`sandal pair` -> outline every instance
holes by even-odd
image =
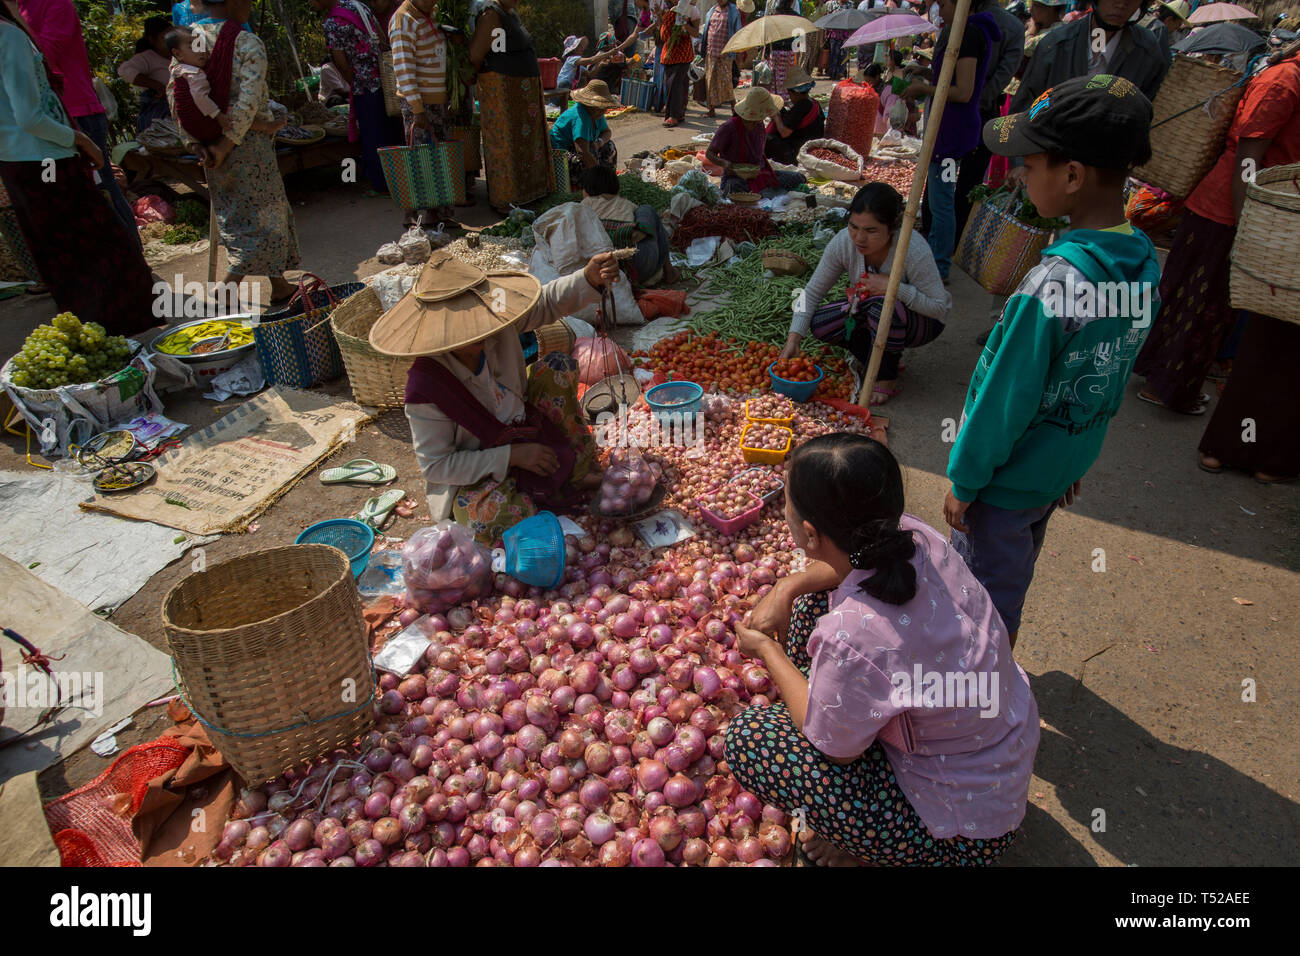
[[[344,483],[374,485],[384,485],[396,478],[396,468],[387,464],[380,464],[368,459],[354,459],[341,466],[326,469],[320,473],[320,481],[324,484],[340,484]]]

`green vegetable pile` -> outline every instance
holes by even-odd
[[[649,205],[657,212],[662,212],[667,209],[671,202],[671,193],[654,183],[645,181],[635,174],[628,173],[618,176],[620,195],[636,205]]]
[[[1001,202],[1001,207],[1011,213],[1014,218],[1029,226],[1047,230],[1064,229],[1068,223],[1063,219],[1042,217],[1028,196],[1021,192],[1018,203]],[[971,204],[988,200],[995,195],[995,190],[985,185],[980,185],[971,189],[968,195]],[[1004,193],[1001,198],[1010,198]]]
[[[175,223],[178,227],[183,225],[206,231],[209,224],[209,214],[207,206],[196,199],[187,197],[178,201],[175,211]]]
[[[528,210],[535,214],[531,218],[514,210],[504,221],[481,231],[483,235],[514,238],[518,239],[531,232],[532,221],[553,207],[568,202],[581,202],[583,195],[581,191],[573,192],[560,191],[549,195],[528,206]],[[671,200],[671,194],[654,183],[646,182],[634,174],[623,174],[618,177],[621,196],[638,205],[651,205],[658,213],[667,210]]]
[[[716,267],[710,270],[709,292],[721,296],[724,306],[706,311],[697,311],[674,326],[705,334],[715,330],[721,335],[745,341],[754,340],[780,346],[787,341],[795,297],[811,278],[811,271],[800,277],[782,276],[765,277],[762,256],[764,250],[787,249],[802,257],[814,270],[821,257],[822,247],[813,241],[811,229],[787,229],[780,234],[755,243],[755,251],[731,267]],[[842,357],[847,353],[841,348],[828,345],[808,335],[803,342],[803,351],[814,356]],[[827,294],[826,301],[831,301],[843,295],[848,281],[844,275]]]
[[[168,245],[175,245],[190,244],[206,238],[206,232],[188,224],[180,224],[169,228],[162,238],[163,242]]]

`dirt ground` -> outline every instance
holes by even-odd
[[[1209,475],[1196,468],[1196,445],[1206,420],[1183,417],[1137,401],[1136,381],[1074,508],[1053,517],[1026,608],[1016,656],[1031,677],[1044,727],[1023,831],[1005,861],[1022,865],[1295,865],[1300,863],[1300,758],[1293,729],[1300,716],[1300,652],[1294,608],[1300,603],[1300,492],[1293,486],[1262,486],[1242,474]],[[942,438],[947,420],[959,417],[980,334],[987,328],[991,298],[961,271],[953,271],[954,312],[941,339],[908,355],[903,392],[888,407],[891,446],[905,467],[909,510],[939,528],[948,446]],[[379,271],[373,251],[400,234],[401,215],[387,199],[366,199],[324,175],[292,177],[289,183],[305,267],[335,284]],[[224,537],[209,547],[209,561],[292,541],[301,529],[318,520],[350,514],[368,497],[364,489],[323,486],[310,474],[259,519],[254,532]],[[321,467],[359,456],[391,463],[398,469],[397,486],[418,494],[421,484],[401,412],[385,414]],[[182,561],[163,570],[112,616],[120,626],[161,648],[160,599],[188,570]],[[612,123],[623,159],[644,148],[682,141],[717,124],[692,105],[687,126],[666,132],[657,117],[637,113]],[[32,327],[55,314],[52,299],[27,297],[0,303],[0,356],[14,353]],[[202,428],[233,408],[191,394],[166,397],[169,417]],[[109,763],[87,752],[44,775],[43,788],[50,794],[85,781]],[[204,280],[207,254],[182,256],[157,269],[162,276]],[[118,737],[123,746],[155,736],[162,726],[151,712]],[[4,435],[0,468],[26,470],[22,439]],[[470,226],[494,222],[479,181],[479,206],[463,216]],[[388,534],[402,539],[423,524],[416,518],[395,520]],[[350,399],[345,379],[323,389]],[[1253,682],[1258,699],[1243,702],[1243,682]]]

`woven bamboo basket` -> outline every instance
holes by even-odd
[[[748,205],[756,204],[762,198],[758,193],[739,191],[728,193],[728,199],[737,204]]]
[[[331,322],[355,400],[359,404],[381,408],[400,407],[404,405],[407,376],[414,360],[382,355],[369,344],[369,331],[384,312],[380,299],[373,289],[367,287],[340,303],[332,313]]]
[[[783,249],[772,249],[764,251],[762,258],[763,267],[776,275],[787,276],[800,276],[806,273],[809,267],[806,261],[801,257],[789,250]]]
[[[249,785],[258,783],[337,748],[349,746],[372,725],[374,678],[369,656],[367,629],[349,562],[343,552],[326,544],[303,544],[256,551],[191,574],[168,592],[162,606],[163,624],[183,697],[190,710],[201,720],[214,744]]]
[[[1300,163],[1262,169],[1248,188],[1230,257],[1230,302],[1233,308],[1245,309],[1289,322],[1300,323],[1300,273],[1295,265],[1300,259]]]
[[[1179,54],[1153,102],[1153,119],[1151,131],[1152,160],[1133,171],[1133,176],[1180,199],[1187,197],[1221,155],[1237,105],[1245,90],[1245,85],[1236,85],[1242,76],[1241,72],[1210,64],[1202,60]]]

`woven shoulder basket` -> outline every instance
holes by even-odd
[[[214,744],[247,783],[256,784],[339,747],[349,746],[372,725],[374,684],[366,625],[349,561],[341,550],[322,544],[303,544],[256,551],[190,575],[169,591],[162,605],[163,624],[185,704],[204,726]]]
[[[806,273],[809,267],[806,261],[802,257],[787,249],[770,249],[764,251],[762,255],[762,263],[765,270],[769,270],[776,275],[787,276],[800,276]]]
[[[403,406],[408,373],[413,363],[412,359],[394,358],[378,352],[369,344],[369,332],[384,312],[379,296],[371,287],[365,287],[338,305],[332,314],[331,322],[355,401],[361,405],[387,408]]]
[[[1300,323],[1300,215],[1300,163],[1262,169],[1248,188],[1230,257],[1230,302],[1233,308],[1245,309],[1293,323]]]
[[[1010,194],[995,194],[987,199],[977,202],[972,209],[953,256],[953,263],[964,270],[987,291],[995,295],[1010,295],[1041,257],[1042,250],[1051,242],[1053,231],[1022,223],[1002,206],[1010,201]]]
[[[1218,159],[1224,148],[1228,131],[1245,88],[1239,83],[1243,73],[1179,54],[1153,102],[1153,120],[1151,130],[1152,160],[1147,164],[1133,170],[1133,176],[1180,199],[1187,197]]]

